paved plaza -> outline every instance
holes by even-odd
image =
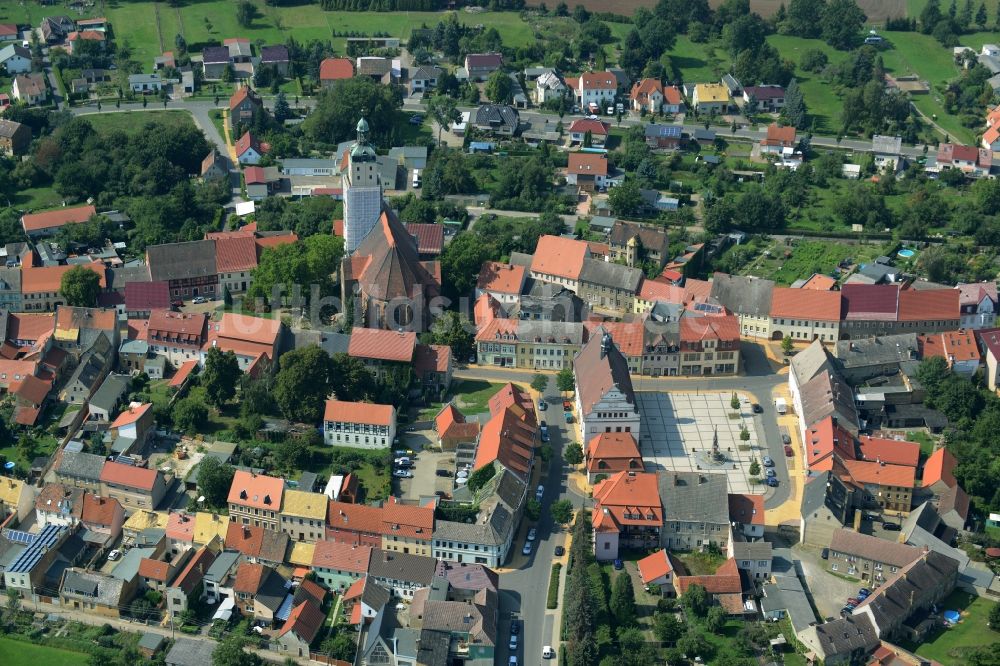
[[[718,433],[719,448],[727,461],[717,466],[700,465],[703,470],[725,472],[728,476],[729,493],[763,493],[767,487],[763,484],[751,485],[748,472],[752,456],[760,457],[759,438],[756,422],[748,398],[741,396],[740,419],[729,417],[734,411],[731,406],[732,393],[692,393],[636,392],[641,421],[641,452],[649,471],[662,470],[697,471],[699,467],[699,456],[706,455],[711,450],[714,433]],[[740,451],[739,446],[747,443],[740,440],[741,427],[745,424],[750,433],[751,451]]]

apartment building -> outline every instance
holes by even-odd
[[[245,525],[250,525],[276,531],[280,530],[280,514],[285,482],[281,479],[242,470],[236,470],[227,500],[230,516],[230,522]]]
[[[334,400],[327,400],[325,408],[323,429],[325,442],[329,445],[368,449],[385,449],[393,444],[396,434],[396,411],[392,405],[382,405]]]

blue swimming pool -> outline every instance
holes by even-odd
[[[903,258],[911,258],[915,255],[915,251],[911,249],[904,248],[904,249],[898,251],[896,256]]]

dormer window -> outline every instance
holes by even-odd
[[[247,499],[248,495],[246,491],[244,490],[243,489],[240,493],[240,499],[245,500]]]

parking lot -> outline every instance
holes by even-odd
[[[394,451],[413,451],[405,455],[413,461],[409,471],[414,475],[410,478],[394,478],[401,497],[410,500],[418,500],[422,497],[429,497],[440,491],[446,493],[449,497],[454,493],[455,485],[456,465],[465,464],[466,459],[462,457],[462,452],[437,450],[433,431],[417,425],[414,430],[400,433],[400,444],[394,447]],[[439,469],[448,471],[448,476],[442,476],[437,473]]]
[[[764,452],[759,447],[760,440],[750,402],[745,398],[741,399],[740,418],[729,418],[734,411],[730,404],[732,393],[720,392],[677,393],[639,392],[636,395],[641,419],[641,452],[649,467],[656,469],[682,471],[697,471],[699,467],[698,453],[709,451],[717,433],[720,450],[727,460],[717,467],[705,466],[700,468],[727,473],[729,492],[762,494],[767,486],[750,483],[749,468],[753,457],[760,459]],[[745,425],[751,437],[748,442],[740,441],[740,432]],[[750,445],[750,451],[740,451],[740,445]]]
[[[855,596],[860,588],[868,586],[866,582],[859,580],[853,581],[834,575],[826,570],[826,562],[821,557],[821,549],[797,545],[791,550],[800,560],[805,578],[808,582],[808,588],[814,604],[823,618],[833,618],[837,617],[849,598]]]

